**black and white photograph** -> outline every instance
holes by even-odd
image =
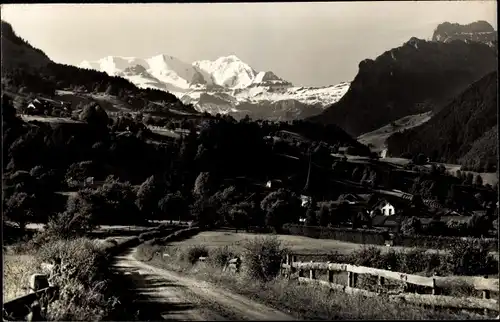
[[[1,3],[2,231],[3,321],[130,321],[451,320],[499,320],[498,65],[497,0],[448,1],[209,2],[157,3]]]

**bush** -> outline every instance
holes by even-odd
[[[182,261],[187,262],[193,265],[199,260],[199,257],[207,257],[209,252],[208,253],[208,249],[204,246],[202,246],[196,245],[198,246],[193,246],[188,248],[182,252],[180,254],[180,258],[178,258]]]
[[[402,254],[404,255],[400,257],[399,268],[402,272],[409,273],[414,273],[426,271],[428,269],[427,265],[427,261],[428,255],[425,249],[412,249]]]
[[[40,247],[36,255],[37,261],[56,264],[50,282],[59,287],[59,299],[49,304],[47,320],[90,320],[95,321],[104,319],[113,312],[118,299],[109,295],[108,282],[107,278],[110,274],[108,257],[101,247],[101,243],[84,238],[52,241]]]
[[[368,247],[364,246],[359,250],[355,251],[351,254],[352,258],[352,264],[360,266],[364,266],[378,268],[384,268],[384,265],[381,252],[379,248],[372,246]]]
[[[137,247],[137,251],[136,255],[138,260],[144,261],[148,261],[152,260],[157,253],[161,251],[161,247],[158,245],[146,244],[142,244]]]
[[[275,235],[274,237],[255,238],[248,241],[243,245],[243,264],[246,273],[249,277],[264,281],[268,281],[276,277],[280,273],[282,259],[287,251],[282,247],[281,243]]]
[[[61,267],[65,267],[69,276],[74,277],[85,283],[90,283],[97,280],[101,277],[100,273],[107,271],[107,266],[105,262],[106,256],[98,242],[85,238],[80,238],[71,240],[63,240],[51,241],[41,247],[36,254],[38,259],[42,262],[53,263],[61,263]]]
[[[451,272],[454,275],[481,275],[498,272],[498,262],[490,255],[486,243],[482,241],[471,241],[461,240],[451,245],[447,261],[447,270]]]
[[[213,249],[209,251],[209,255],[208,260],[211,265],[218,268],[224,268],[228,261],[236,256],[236,254],[227,246],[223,246],[225,247],[218,247]]]
[[[401,225],[401,232],[405,235],[413,235],[418,234],[421,232],[422,228],[421,223],[419,219],[415,217],[410,217],[412,218],[408,218],[404,219]]]

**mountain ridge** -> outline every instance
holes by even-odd
[[[191,104],[200,112],[229,114],[237,118],[243,117],[247,114],[252,117],[273,120],[292,120],[319,114],[325,106],[337,101],[344,95],[350,84],[346,82],[330,86],[318,87],[298,87],[281,78],[271,71],[257,71],[233,54],[212,60],[199,60],[188,64],[174,57],[161,54],[146,59],[131,57],[108,56],[94,62],[84,61],[78,66],[85,68],[103,71],[109,74],[124,77],[139,87],[144,88],[154,88],[172,93],[183,102]]]
[[[326,108],[322,114],[311,117],[311,121],[326,123],[335,123],[354,136],[369,132],[405,116],[431,111],[436,112],[472,83],[478,80],[489,72],[497,67],[497,54],[492,48],[485,44],[478,42],[467,43],[460,40],[453,40],[448,42],[426,41],[413,37],[401,46],[385,52],[374,60],[366,59],[360,62],[358,72],[345,95],[337,102]]]

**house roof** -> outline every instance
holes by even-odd
[[[352,199],[356,201],[367,201],[371,198],[371,194],[362,194],[351,193],[347,194],[343,194],[339,196],[338,200],[345,200],[349,197],[352,197],[349,199]]]

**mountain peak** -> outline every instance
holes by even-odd
[[[497,34],[492,25],[485,21],[477,21],[469,24],[463,25],[456,23],[445,22],[437,26],[433,34],[432,40],[440,42],[450,42],[454,40],[470,41],[481,42],[489,45],[497,40]]]
[[[218,58],[217,60],[231,62],[242,62],[240,58],[233,54],[231,54],[231,55],[223,57]]]

